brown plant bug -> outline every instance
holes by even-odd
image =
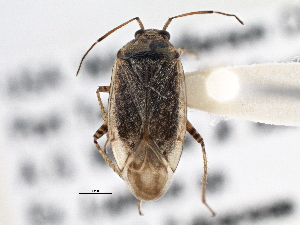
[[[163,196],[171,185],[172,176],[175,171],[181,155],[186,130],[201,145],[202,149],[204,165],[204,174],[202,180],[202,201],[214,217],[215,213],[206,202],[207,162],[205,147],[202,137],[187,119],[186,113],[187,109],[184,72],[180,60],[180,54],[169,41],[170,35],[166,30],[173,19],[198,14],[210,14],[214,13],[234,17],[242,24],[244,23],[235,15],[212,11],[199,11],[179,15],[168,19],[162,30],[152,29],[145,30],[139,17],[134,18],[122,24],[110,31],[100,38],[90,47],[81,60],[77,73],[78,74],[84,59],[93,47],[112,33],[136,19],[141,29],[135,32],[135,38],[118,51],[117,58],[113,67],[110,86],[100,86],[96,92],[104,123],[94,134],[94,142],[99,152],[107,163],[127,184],[132,193],[138,199],[138,209],[141,216],[141,201],[147,201],[156,200]],[[97,141],[106,133],[111,146],[116,165],[106,156],[106,144],[103,151]],[[109,92],[108,116],[107,117],[99,92]]]

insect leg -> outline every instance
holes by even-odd
[[[201,145],[202,149],[203,158],[204,166],[204,172],[202,180],[202,201],[205,206],[210,210],[213,216],[215,216],[215,212],[212,209],[206,202],[206,192],[207,174],[207,159],[206,155],[205,146],[203,140],[203,139],[201,136],[189,121],[187,121],[186,127],[191,136]]]
[[[194,51],[189,49],[186,49],[182,47],[178,48],[177,50],[181,57],[184,52],[191,56],[195,56],[193,57],[198,58],[198,54]]]
[[[137,201],[138,206],[138,210],[140,215],[144,215],[143,214],[141,210],[141,207],[142,201],[138,199],[138,203]]]
[[[105,134],[106,134],[108,130],[108,126],[105,122],[95,133],[93,136],[94,138],[94,143],[98,150],[101,155],[106,162],[114,171],[115,172],[123,179],[122,176],[121,172],[119,170],[112,162],[108,157],[104,151],[101,148],[97,141],[100,138]]]
[[[185,50],[185,49],[181,47],[177,49],[177,50],[180,55],[181,56]]]
[[[109,93],[110,87],[111,86],[99,86],[96,92],[98,101],[100,108],[103,120],[105,121],[103,122],[107,124],[107,118],[103,104],[100,96],[100,92],[105,92]]]

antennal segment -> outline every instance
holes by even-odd
[[[242,21],[236,16],[232,14],[228,14],[216,11],[198,11],[196,12],[192,12],[183,14],[173,17],[169,18],[167,22],[165,24],[162,30],[166,30],[169,25],[173,19],[177,18],[182,17],[188,16],[196,14],[212,14],[214,13],[223,15],[228,16],[233,16],[243,25],[244,25]]]
[[[112,30],[108,32],[97,40],[88,50],[84,55],[82,58],[77,71],[76,76],[78,75],[83,61],[86,56],[95,45],[101,41],[114,32],[122,27],[135,20],[137,21],[141,29],[144,29],[144,27],[140,19],[138,18],[140,17],[136,17],[120,25]]]

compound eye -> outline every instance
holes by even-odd
[[[164,30],[160,30],[159,32],[160,36],[161,34],[165,39],[170,40],[170,33]]]
[[[145,30],[143,29],[139,29],[141,30],[136,31],[134,37],[135,35],[135,39],[136,38],[145,32]]]

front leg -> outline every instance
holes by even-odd
[[[105,110],[100,96],[100,92],[105,92],[109,93],[110,89],[110,86],[99,86],[96,92],[98,101],[100,108],[103,120],[104,120],[104,123],[107,123],[107,118]]]

